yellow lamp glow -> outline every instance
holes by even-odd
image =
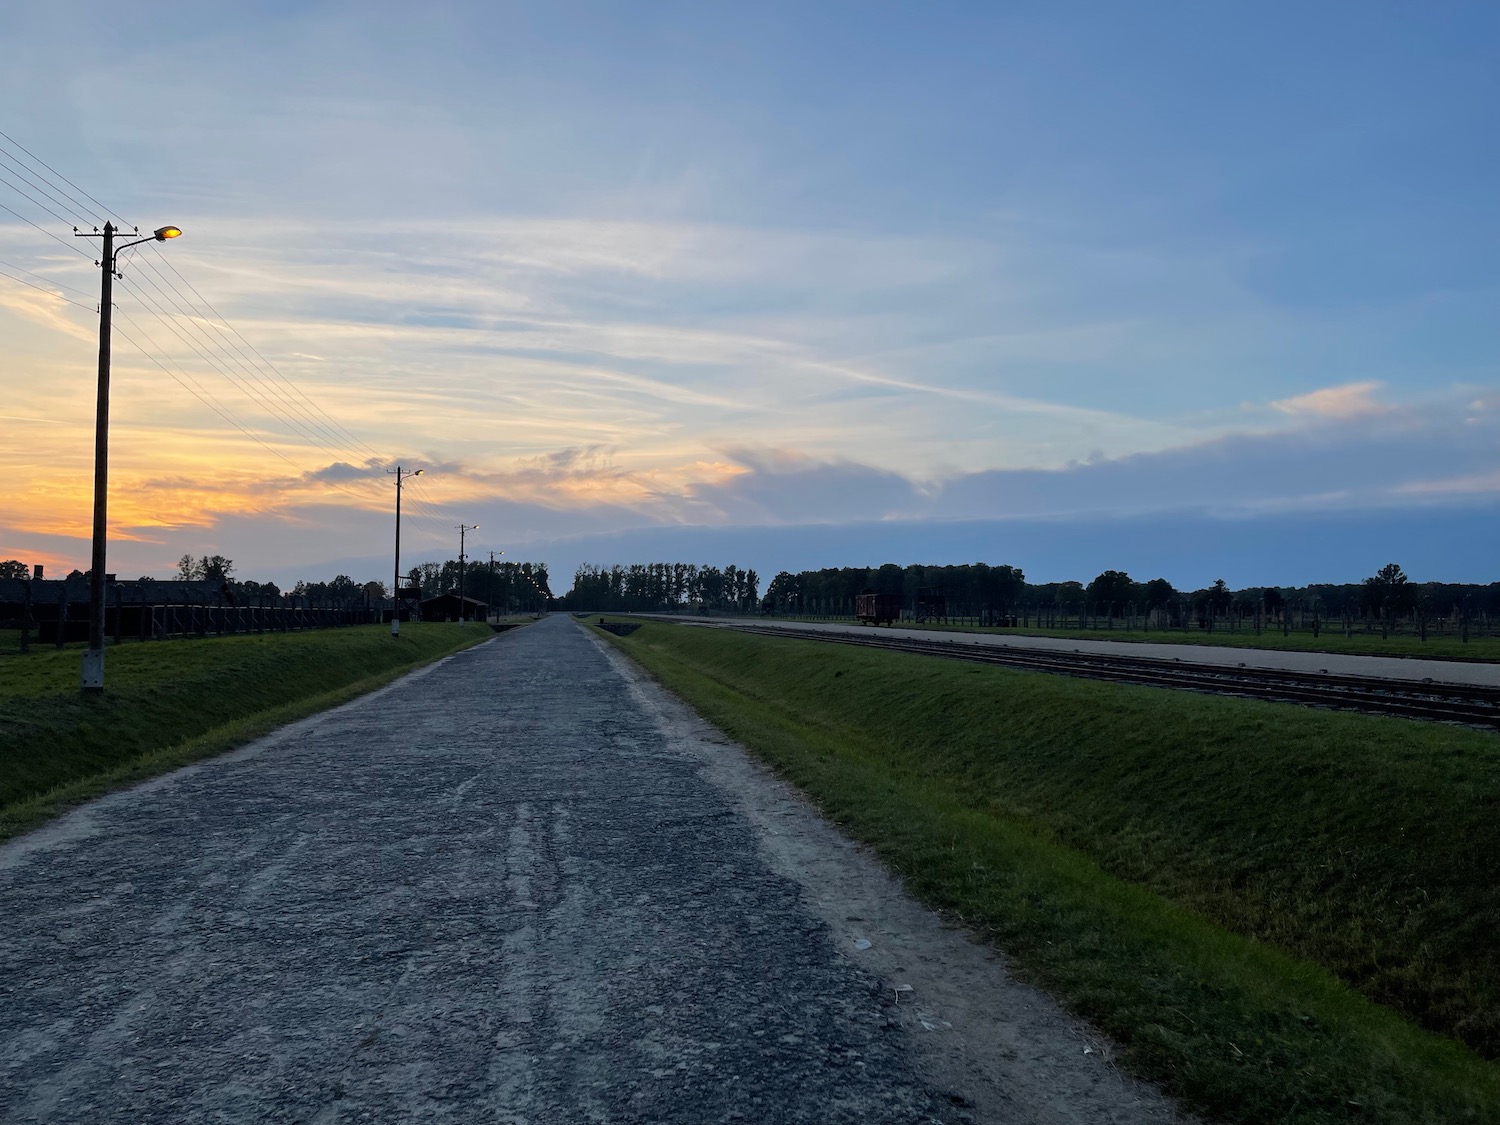
[[[180,229],[174,226],[165,226],[158,229],[154,232],[155,239],[161,241],[181,236],[182,233]]]

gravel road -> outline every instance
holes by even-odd
[[[1109,1046],[1005,974],[1004,962],[910,901],[878,865],[828,827],[801,801],[569,618],[558,616],[510,633],[237,752],[102,799],[0,850],[0,1122],[833,1122],[1004,1121],[1155,1122],[1178,1120],[1161,1096],[1114,1071]]]

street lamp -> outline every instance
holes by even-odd
[[[83,657],[80,683],[83,694],[102,694],[104,687],[105,579],[107,533],[108,447],[109,402],[112,313],[112,282],[117,276],[118,252],[143,243],[177,238],[183,232],[176,226],[162,226],[149,236],[116,246],[114,240],[120,230],[107,221],[102,231],[81,232],[74,228],[75,237],[102,237],[102,274],[96,415],[94,495],[90,584],[90,622],[88,647]]]
[[[479,525],[461,525],[457,526],[461,534],[459,564],[459,572],[460,624],[466,623],[465,587],[464,583],[465,573],[465,536],[467,530],[477,530]]]
[[[407,471],[399,464],[395,468],[386,470],[387,474],[394,475],[396,480],[395,539],[392,597],[393,609],[391,627],[391,636],[399,637],[400,581],[399,558],[402,481],[405,477],[422,475],[423,470]]]
[[[490,551],[489,569],[487,575],[487,598],[490,604],[489,609],[494,611],[494,565],[496,554],[503,555],[503,550],[498,552],[494,551]]]

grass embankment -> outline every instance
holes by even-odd
[[[10,837],[87,798],[239,745],[282,725],[368,692],[417,666],[495,635],[489,625],[404,624],[399,638],[392,638],[386,625],[111,646],[106,650],[107,692],[102,699],[84,699],[78,691],[79,653],[75,648],[0,657],[0,840]]]
[[[1500,737],[1481,731],[1029,673],[931,658],[648,623],[617,644],[732,737],[758,753],[903,874],[914,892],[976,926],[1073,1007],[1122,1042],[1130,1065],[1213,1117],[1240,1122],[1440,1122],[1500,1120],[1500,1068],[1480,1056],[1500,1056],[1500,826]]]
[[[1393,633],[1388,639],[1372,633],[1355,632],[1347,638],[1338,626],[1325,627],[1317,639],[1309,632],[1292,632],[1285,636],[1277,629],[1266,628],[1258,637],[1252,627],[1233,631],[1225,627],[1213,631],[1126,628],[1118,623],[1113,629],[1066,629],[1031,626],[1004,628],[971,625],[901,622],[897,627],[963,632],[976,632],[1105,641],[1234,647],[1287,651],[1297,651],[1489,662],[1500,661],[1500,636],[1472,636],[1468,643],[1452,635],[1440,636],[1431,631],[1425,643],[1419,636]],[[779,618],[790,622],[805,619]],[[853,624],[851,617],[840,621]]]

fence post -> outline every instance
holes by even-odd
[[[23,582],[24,593],[21,626],[20,653],[29,653],[29,638],[31,618],[32,581],[28,579]]]
[[[64,648],[67,619],[68,602],[67,595],[67,581],[65,577],[62,583],[59,604],[59,612],[55,642],[55,648],[60,649]]]

